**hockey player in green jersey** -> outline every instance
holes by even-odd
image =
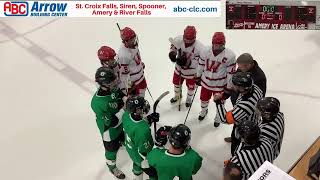
[[[135,176],[135,180],[143,180],[143,172],[148,173],[148,169],[142,169],[142,163],[146,157],[148,153],[152,150],[154,144],[153,139],[151,133],[150,125],[154,122],[159,122],[159,113],[153,113],[144,118],[143,115],[148,113],[150,109],[150,106],[147,100],[140,96],[132,96],[127,99],[126,104],[126,111],[122,117],[123,126],[125,134],[125,146],[128,153],[133,162],[133,172]]]
[[[120,179],[124,179],[125,175],[122,171],[117,168],[116,163],[116,158],[118,150],[120,146],[124,139],[123,127],[121,121],[121,117],[124,111],[122,108],[124,105],[122,98],[124,95],[118,87],[118,79],[114,72],[108,68],[104,67],[100,67],[96,72],[95,76],[95,80],[100,86],[96,93],[94,95],[91,102],[91,107],[96,115],[96,122],[104,144],[105,152],[106,163],[111,173],[116,177]]]
[[[165,145],[167,141],[167,135],[168,133],[169,145],[169,149],[159,148],[155,148],[148,154],[147,159],[150,168],[154,168],[156,170],[158,179],[161,180],[173,180],[176,176],[181,180],[192,180],[192,175],[196,174],[202,165],[202,157],[194,150],[189,146],[189,144],[191,137],[191,132],[189,128],[182,124],[180,124],[175,127],[171,128],[167,126],[159,128],[156,134],[156,140],[159,145]]]

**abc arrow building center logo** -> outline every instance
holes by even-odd
[[[4,5],[4,12],[5,16],[27,16],[29,13],[29,6],[28,2],[5,2]]]
[[[7,16],[68,16],[67,10],[67,3],[58,3],[40,2],[36,1],[34,2],[31,1],[27,2],[5,2],[4,5],[4,15]]]

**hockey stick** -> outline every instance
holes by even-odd
[[[151,93],[148,87],[147,86],[147,90],[150,96],[154,103],[155,103],[154,98],[153,98]]]
[[[153,97],[148,87],[147,86],[147,90],[150,96],[153,101],[154,102],[155,102]],[[121,33],[121,29],[119,24],[117,23],[116,23],[119,30]]]
[[[162,93],[157,99],[154,103],[153,107],[153,111],[155,114],[158,104],[161,100],[162,99],[167,95],[169,94],[169,91],[165,91],[167,92]],[[154,122],[154,136],[156,139],[156,122]]]
[[[179,75],[179,97],[178,95],[179,101],[178,110],[181,111],[181,107],[182,95],[182,85],[181,81],[182,79],[181,74],[181,70],[180,68]]]
[[[155,102],[153,97],[148,87],[147,86],[147,90],[150,96],[153,101],[154,102]],[[120,32],[121,32],[121,29],[119,23],[116,23],[117,26]]]
[[[171,36],[169,39],[169,42],[179,50],[180,48],[181,50],[181,45],[177,44],[176,40],[175,42],[174,40]]]
[[[118,23],[116,23],[116,24],[118,28],[120,32],[121,30],[121,29]]]
[[[192,98],[192,100],[189,108],[185,119],[184,121],[184,125],[185,124],[189,114],[191,108],[195,97],[197,92],[198,86],[196,86],[196,89]]]
[[[181,99],[182,93],[182,84],[181,82],[182,78],[181,71],[182,67],[180,65],[179,76],[179,94],[178,99],[179,97],[178,101],[179,101],[178,109],[180,112],[181,108],[181,104],[182,98]],[[171,36],[169,39],[169,42],[176,48],[177,48],[178,52],[178,56],[180,59],[181,55],[181,45],[177,44],[176,40],[175,42],[174,40]]]

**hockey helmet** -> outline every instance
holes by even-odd
[[[184,124],[180,124],[175,127],[172,128],[169,132],[169,137],[168,135],[169,142],[173,147],[177,149],[181,148],[183,149],[188,148],[191,137],[191,132],[189,128],[185,125]]]
[[[142,97],[140,96],[131,96],[127,99],[126,104],[126,110],[127,110],[131,113],[139,113],[143,114],[143,113],[147,114],[150,110],[150,106],[149,102]]]
[[[196,34],[197,32],[195,27],[193,26],[187,26],[184,30],[183,38],[184,42],[184,43],[189,44],[191,44],[195,42],[196,38]]]
[[[113,68],[117,66],[117,61],[115,59],[116,54],[114,50],[110,47],[106,46],[101,46],[98,51],[97,54],[100,61],[102,65],[110,68]]]
[[[225,45],[226,42],[224,33],[222,32],[215,32],[212,38],[212,45],[216,44]]]
[[[257,102],[257,114],[262,117],[263,120],[270,121],[274,120],[279,112],[280,108],[280,102],[277,98],[271,97],[265,97],[261,99]]]
[[[98,68],[95,74],[95,81],[101,86],[109,88],[112,88],[117,85],[117,77],[114,73],[113,70],[106,67],[102,67]]]
[[[212,38],[212,49],[214,54],[216,55],[223,51],[225,48],[225,42],[226,44],[224,33],[222,32],[215,32]]]
[[[253,85],[253,81],[250,73],[246,72],[241,72],[239,71],[235,73],[232,77],[232,83],[236,86],[238,86],[244,88],[244,90],[247,90],[251,89],[252,85]]]
[[[125,46],[130,48],[134,47],[138,44],[137,37],[136,33],[129,27],[126,27],[120,31],[120,35],[123,43],[124,43]]]
[[[247,144],[252,145],[256,144],[259,140],[260,136],[260,129],[258,125],[255,121],[249,120],[244,120],[239,124],[238,131],[240,138]]]

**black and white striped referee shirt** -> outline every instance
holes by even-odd
[[[240,94],[233,109],[232,110],[227,112],[224,106],[224,104],[216,104],[218,116],[219,117],[221,122],[223,123],[234,124],[234,122],[237,126],[241,121],[248,119],[253,119],[254,114],[255,112],[257,101],[263,97],[263,93],[261,89],[257,86],[254,83],[251,90],[252,91],[244,95]]]
[[[238,165],[241,169],[243,176],[243,180],[247,180],[265,161],[273,162],[274,156],[272,144],[270,140],[264,137],[262,137],[257,144],[253,146],[249,146],[242,142],[240,144],[237,148],[235,152],[235,154],[231,159],[230,161]]]
[[[282,112],[279,112],[274,120],[270,122],[265,122],[261,121],[259,122],[259,126],[261,130],[261,136],[268,138],[271,142],[274,150],[275,159],[277,158],[280,152],[283,138],[284,130],[284,116]]]

